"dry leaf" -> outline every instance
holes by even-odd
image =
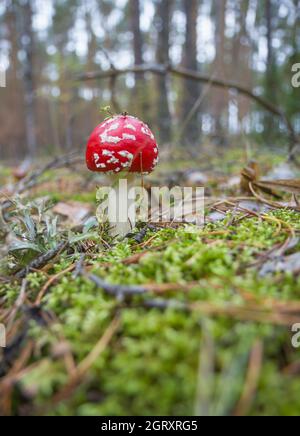
[[[91,206],[85,203],[75,202],[59,202],[54,206],[53,211],[56,213],[66,217],[72,226],[77,226],[83,224],[86,217],[90,214],[91,210]]]
[[[269,180],[260,180],[258,176],[259,176],[259,171],[256,163],[251,163],[241,171],[241,191],[248,194],[253,194],[253,193],[250,187],[250,183],[255,188],[259,189],[263,192],[271,195],[276,198],[281,198],[275,191],[290,193],[296,195],[300,194],[300,179],[291,179]]]

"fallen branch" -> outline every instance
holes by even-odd
[[[141,286],[133,286],[119,285],[109,284],[99,277],[93,274],[87,274],[89,275],[84,275],[89,279],[98,287],[102,289],[108,294],[113,296],[122,297],[126,295],[141,295],[147,292],[148,292],[147,289]]]
[[[17,272],[15,275],[16,278],[23,278],[32,270],[36,270],[41,268],[47,264],[47,263],[61,252],[68,246],[68,242],[61,242],[53,249],[43,254],[36,259],[35,259],[28,265],[24,268]]]
[[[300,307],[298,303],[293,302],[281,306],[271,307],[267,305],[249,303],[242,305],[231,304],[231,303],[221,305],[204,302],[196,302],[191,304],[174,299],[165,299],[159,298],[145,299],[135,303],[130,300],[124,303],[130,307],[142,307],[150,309],[153,308],[161,310],[173,309],[188,312],[196,312],[200,315],[213,316],[224,316],[235,319],[263,323],[268,323],[276,325],[290,325],[299,321]],[[166,289],[160,289],[160,285],[156,284],[155,285],[131,286],[117,285],[109,284],[99,277],[92,274],[85,274],[83,275],[92,281],[101,289],[108,294],[122,300],[125,297],[129,298],[139,295],[146,295],[151,292],[158,293],[166,291],[185,289],[189,285],[194,288],[197,284],[194,282],[184,285],[164,284]]]
[[[225,80],[211,77],[211,76],[192,70],[180,67],[174,67],[170,65],[152,64],[141,64],[122,69],[113,68],[103,71],[90,72],[82,74],[77,77],[77,80],[84,81],[99,79],[112,78],[131,73],[150,73],[160,75],[172,74],[182,78],[210,84],[211,85],[217,87],[231,89],[252,99],[267,111],[280,118],[284,123],[289,133],[292,145],[291,151],[295,144],[300,144],[300,139],[294,129],[292,124],[280,107],[274,105],[262,97],[256,92],[240,84],[230,80]]]

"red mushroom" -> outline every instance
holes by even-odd
[[[86,154],[86,161],[88,169],[92,171],[106,173],[109,177],[111,185],[115,185],[119,178],[126,178],[128,183],[132,184],[134,177],[134,173],[147,174],[153,171],[158,161],[158,147],[153,134],[147,125],[135,117],[125,114],[111,117],[96,127],[88,140]],[[129,220],[125,225],[121,223],[112,223],[114,226],[113,234],[117,234],[123,236],[131,229]],[[118,205],[120,193],[117,185],[115,187],[117,199],[116,200]]]

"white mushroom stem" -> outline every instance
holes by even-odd
[[[108,222],[110,226],[110,235],[113,237],[123,237],[132,230],[135,224],[135,204],[134,196],[130,199],[128,194],[129,194],[131,188],[134,188],[135,175],[132,173],[123,172],[119,174],[107,174],[107,178],[110,186],[98,188],[97,198],[100,204],[97,210],[97,217],[99,222],[106,223]]]

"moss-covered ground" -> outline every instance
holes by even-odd
[[[71,250],[62,251],[54,260],[40,270],[32,271],[22,280],[13,277],[0,283],[1,320],[9,329],[10,347],[2,353],[0,381],[1,389],[1,410],[3,414],[102,415],[298,415],[300,411],[300,350],[292,346],[292,327],[300,317],[300,271],[272,271],[268,274],[262,274],[263,265],[273,257],[274,250],[284,248],[283,257],[300,252],[300,227],[299,212],[283,208],[258,215],[230,209],[219,222],[208,222],[202,229],[191,225],[167,226],[163,228],[150,228],[141,241],[136,241],[134,235],[110,246],[94,235],[88,247],[77,245]],[[121,285],[120,292],[111,292],[91,279],[96,276],[108,284]],[[73,199],[90,202],[92,193],[84,194],[84,200],[74,193]],[[137,284],[143,291],[139,295],[129,291]],[[52,198],[60,199],[66,195],[55,191]]]

